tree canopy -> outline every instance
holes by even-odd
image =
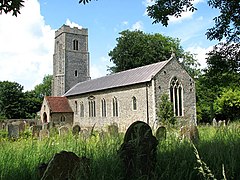
[[[110,60],[116,65],[108,69],[112,72],[118,72],[138,67],[154,63],[167,60],[171,57],[174,53],[177,59],[182,58],[182,63],[186,69],[190,74],[194,76],[195,71],[194,71],[198,64],[196,60],[190,52],[185,52],[180,45],[180,40],[172,37],[164,36],[158,33],[154,34],[148,34],[143,32],[139,30],[132,31],[126,30],[119,33],[121,35],[117,39],[117,44],[115,48],[109,52]]]
[[[20,15],[20,7],[21,9],[24,5],[23,6],[24,1],[22,0],[0,0],[0,15],[3,11],[6,14],[12,12],[12,15],[17,16],[19,13]]]
[[[239,36],[240,34],[240,4],[238,0],[208,0],[207,2],[210,7],[215,8],[220,10],[220,15],[214,18],[215,24],[213,27],[208,29],[206,33],[208,39],[211,40],[215,39],[220,41],[226,38],[228,42],[239,42],[240,38]],[[168,26],[169,16],[180,17],[183,12],[192,11],[198,10],[193,4],[193,0],[156,0],[153,5],[147,7],[148,16],[154,19],[153,23],[160,23],[165,26]]]

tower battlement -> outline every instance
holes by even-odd
[[[78,27],[74,27],[72,28],[69,26],[64,24],[62,27],[55,31],[55,38],[56,38],[62,34],[62,33],[66,33],[79,35],[83,35],[88,36],[88,30],[87,28],[83,28],[79,29]]]

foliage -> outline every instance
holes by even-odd
[[[10,12],[14,13],[11,15],[16,16],[19,14],[20,14],[20,8],[24,7],[23,3],[25,2],[22,0],[0,0],[0,15],[3,11],[6,14]]]
[[[117,44],[115,48],[109,52],[109,56],[111,57],[110,61],[111,61],[116,65],[108,69],[112,72],[118,72],[138,67],[154,63],[166,60],[170,58],[174,53],[177,59],[182,58],[184,63],[183,64],[187,70],[194,72],[195,65],[198,66],[196,61],[193,57],[189,52],[185,53],[180,45],[179,39],[172,38],[170,37],[164,36],[158,33],[154,34],[148,34],[138,30],[133,31],[127,30],[120,32],[120,36],[117,40]]]
[[[208,39],[212,40],[215,39],[221,41],[225,36],[228,42],[239,42],[239,38],[240,30],[239,28],[240,22],[239,14],[240,10],[240,5],[239,1],[219,0],[208,0],[208,5],[213,8],[220,9],[220,15],[214,18],[215,23],[214,27],[208,29],[206,34]],[[153,5],[147,7],[148,16],[154,19],[153,23],[160,23],[165,26],[168,26],[169,16],[181,17],[182,12],[194,11],[198,9],[193,5],[193,0],[174,0],[176,1],[168,0],[156,0]]]
[[[34,91],[26,91],[24,94],[24,107],[23,105],[25,114],[24,117],[27,118],[34,118],[36,117],[36,113],[40,110],[42,102],[42,99],[38,97]]]
[[[43,100],[44,96],[50,96],[51,94],[52,77],[52,76],[53,75],[46,75],[45,77],[44,75],[43,82],[39,84],[34,87],[34,92],[39,99]]]
[[[161,122],[165,124],[175,124],[176,119],[174,115],[173,109],[173,105],[169,100],[169,96],[167,94],[163,94],[161,97],[159,106],[158,113],[159,122]]]
[[[226,88],[228,89],[224,89],[220,97],[217,98],[215,102],[216,113],[219,115],[224,116],[222,117],[228,118],[232,120],[235,120],[240,118],[240,90],[238,89]]]
[[[4,116],[9,119],[22,118],[24,117],[23,104],[24,95],[23,90],[23,86],[15,82],[3,81],[1,82],[0,83],[0,111],[2,116]]]

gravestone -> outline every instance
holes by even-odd
[[[187,139],[185,140],[189,140],[195,144],[196,143],[198,143],[199,139],[199,134],[197,126],[193,125],[188,125],[190,126],[185,125],[187,126],[182,126],[180,130],[180,136],[182,140]]]
[[[108,126],[108,132],[110,136],[117,136],[118,134],[118,127],[117,123],[114,123]]]
[[[61,126],[59,129],[59,134],[60,136],[67,135],[69,132],[69,128],[65,126]]]
[[[40,140],[42,140],[46,138],[49,138],[49,130],[47,129],[42,129],[41,131],[40,129],[39,136]]]
[[[50,123],[43,123],[42,125],[42,129],[46,129],[49,130],[50,128]]]
[[[62,151],[59,153],[55,154],[48,164],[47,162],[47,168],[45,163],[42,163],[40,169],[39,167],[39,171],[44,171],[43,175],[41,179],[42,180],[48,180],[52,179],[63,180],[71,179],[72,180],[82,179],[86,179],[89,177],[90,173],[90,159],[83,157],[79,158],[75,153],[71,152]],[[46,168],[45,172],[44,168]]]
[[[156,133],[156,137],[158,141],[161,141],[166,140],[166,128],[164,126],[160,126],[157,130]]]
[[[86,140],[87,139],[91,137],[91,133],[90,130],[89,130],[85,128],[80,131],[80,136],[84,139]]]
[[[140,121],[135,121],[137,122],[132,123],[127,130],[124,137],[124,141],[120,148],[118,152],[121,159],[124,164],[124,171],[126,179],[133,179],[138,178],[143,176],[147,176],[150,180],[151,179],[151,175],[154,170],[156,163],[156,154],[157,146],[158,142],[156,138],[152,135],[152,131],[149,125],[144,122]]]
[[[215,118],[214,117],[212,123],[213,127],[217,127],[218,124]]]
[[[32,129],[32,137],[39,137],[40,130],[42,130],[42,125],[33,125],[31,129]]]
[[[19,126],[15,124],[10,123],[9,125],[8,123],[8,137],[11,138],[19,138]]]
[[[78,136],[81,130],[81,127],[78,125],[74,125],[72,129],[72,134],[76,136]]]

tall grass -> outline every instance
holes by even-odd
[[[88,139],[80,138],[76,138],[70,134],[62,137],[54,136],[41,141],[30,138],[23,138],[16,141],[12,141],[5,138],[0,138],[0,179],[6,180],[10,179],[15,180],[39,179],[37,172],[37,168],[40,163],[49,161],[54,154],[63,150],[67,151],[71,151],[75,153],[79,156],[85,156],[91,159],[91,172],[88,178],[93,180],[98,179],[123,179],[122,168],[122,164],[118,157],[117,152],[123,140],[123,134],[115,137],[106,136],[103,140],[98,136],[94,136]],[[177,131],[172,129],[168,131],[167,137],[166,141],[159,142],[157,157],[157,164],[155,170],[153,179],[195,179],[204,179],[204,176],[200,169],[199,159],[205,164],[216,179],[230,179],[240,179],[240,154],[240,129],[237,123],[229,127],[218,128],[208,127],[199,127],[200,140],[196,147],[196,151],[190,142],[186,141],[180,141],[177,135]],[[197,150],[198,156],[195,155]]]

